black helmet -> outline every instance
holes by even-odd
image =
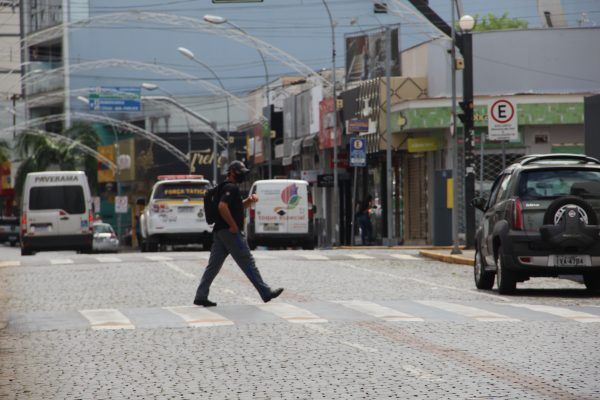
[[[238,160],[234,160],[229,164],[228,169],[228,173],[233,171],[237,174],[235,175],[245,174],[249,172],[249,169],[245,166],[243,162]]]

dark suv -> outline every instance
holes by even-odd
[[[600,291],[600,228],[598,224],[600,213],[600,160],[582,155],[560,154],[526,156],[518,160],[499,175],[493,184],[489,199],[475,198],[472,205],[484,213],[476,235],[476,246],[474,276],[477,289],[492,289],[496,277],[499,293],[507,294],[516,290],[516,283],[525,281],[532,277],[554,277],[560,275],[583,275],[584,283],[589,290]]]

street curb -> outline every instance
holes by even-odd
[[[425,250],[421,250],[419,253],[421,256],[448,263],[459,264],[465,265],[474,266],[474,259],[470,258],[464,256],[458,255],[445,254],[433,251]]]
[[[453,248],[452,246],[422,246],[414,245],[416,246],[409,245],[387,246],[364,246],[357,245],[353,246],[337,246],[332,249],[339,250],[426,250],[449,250]]]

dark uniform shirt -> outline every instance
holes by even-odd
[[[229,182],[225,182],[220,192],[220,202],[225,202],[228,206],[232,216],[240,231],[243,230],[244,218],[244,209],[242,197],[238,185]],[[224,220],[219,211],[213,231],[216,231],[224,229],[229,229],[229,224]]]

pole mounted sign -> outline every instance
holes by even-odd
[[[506,99],[500,99],[490,103],[488,109],[488,139],[494,141],[513,141],[519,139],[518,128],[517,109],[517,105]]]
[[[366,140],[365,138],[351,138],[350,141],[350,161],[349,165],[352,167],[364,167],[367,165]]]
[[[89,111],[113,112],[141,111],[141,87],[137,86],[138,87],[99,87],[91,88],[88,97]]]

